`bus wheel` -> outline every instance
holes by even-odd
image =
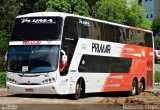
[[[85,92],[84,81],[81,79],[79,79],[76,85],[75,91],[75,95],[74,93],[72,97],[73,100],[77,100],[81,97],[84,97]]]
[[[145,84],[144,79],[141,79],[140,84],[139,93],[144,92],[145,86]]]
[[[138,86],[136,81],[134,80],[133,79],[132,86],[132,90],[130,91],[130,95],[133,96],[137,94],[138,90]]]

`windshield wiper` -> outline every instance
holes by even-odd
[[[7,71],[9,72],[20,73],[21,73],[21,71],[9,70]]]
[[[19,76],[23,77],[26,72],[18,71],[12,70],[7,71],[10,72],[18,73]]]

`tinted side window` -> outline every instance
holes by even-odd
[[[135,35],[134,37],[135,45],[141,46],[145,46],[144,37],[144,32],[135,30],[134,29]]]
[[[126,43],[129,44],[135,45],[134,38],[135,34],[134,36],[134,31],[130,29],[127,29],[126,32],[127,34],[126,39]]]
[[[104,24],[104,32],[105,40],[104,38],[105,41],[116,42],[116,27],[112,25],[106,24]]]
[[[145,46],[149,47],[153,47],[152,34],[147,32],[145,32]]]
[[[90,24],[90,38],[93,39],[97,40],[101,40],[101,32],[100,34],[101,30],[101,29],[98,22],[91,21]]]
[[[82,57],[78,68],[79,72],[85,72],[100,73],[128,73],[130,72],[130,68],[132,63],[132,59],[130,58],[125,58],[111,57],[103,56],[87,55],[83,55]]]
[[[128,44],[142,46],[147,46],[145,45],[146,43],[147,41],[148,43],[147,39],[149,40],[149,38],[152,42],[151,38],[152,40],[152,37],[149,37],[146,39],[146,36],[149,36],[145,34],[147,33],[141,31],[128,29],[127,28],[126,35],[127,33],[126,38],[126,43]]]
[[[111,72],[114,73],[129,73],[132,62],[132,59],[128,58],[124,58],[112,57],[111,60]]]
[[[100,28],[100,32],[101,40],[105,40],[105,35],[104,24],[102,23],[98,23],[98,24]]]
[[[90,27],[90,21],[88,20],[78,18],[80,19],[78,19],[79,29],[80,37],[85,38],[89,38],[90,36],[90,30],[91,32]]]
[[[117,27],[116,30],[116,42],[121,43],[126,43],[126,29],[121,27]]]
[[[95,72],[99,71],[99,62],[98,64],[99,60],[98,57],[97,57],[90,55],[83,55],[79,66],[79,71],[82,72]]]
[[[70,65],[73,55],[73,54],[75,50],[75,48],[77,44],[78,38],[80,34],[79,35],[78,24],[78,19],[76,18],[71,17],[67,17],[65,20],[64,28],[63,33],[62,41],[62,45],[61,49],[63,49],[65,51],[67,56],[68,56],[67,66],[65,70],[59,74],[64,75],[66,75],[68,73],[68,69]],[[61,55],[60,59],[62,59],[62,52]],[[60,66],[61,68],[61,65]]]
[[[74,38],[72,39],[77,38],[78,38],[79,34],[78,33],[78,22],[76,18],[69,17],[65,19],[65,21],[63,33],[63,37],[70,38]]]

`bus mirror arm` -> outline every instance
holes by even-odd
[[[62,72],[64,70],[67,65],[67,56],[65,52],[63,51],[65,50],[61,50],[62,54],[63,53],[61,62],[62,66],[61,65],[60,72]]]

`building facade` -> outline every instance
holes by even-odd
[[[152,21],[156,18],[160,18],[160,0],[139,0],[139,3],[142,4],[147,14],[147,16],[146,17],[150,19]]]

